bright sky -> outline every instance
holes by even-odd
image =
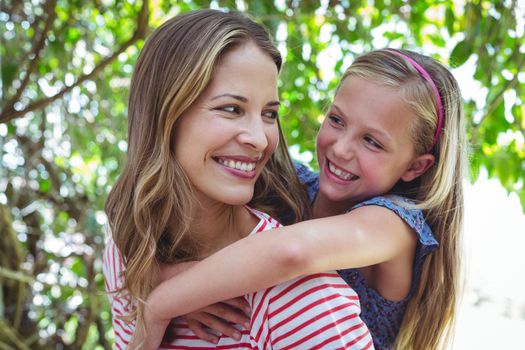
[[[525,217],[516,194],[508,195],[497,180],[488,180],[485,173],[481,177],[474,185],[467,184],[465,197],[466,219],[465,232],[468,270],[466,293],[461,308],[457,330],[455,349],[525,349],[525,280],[522,275],[525,270]]]

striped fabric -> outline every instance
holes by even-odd
[[[111,307],[113,327],[115,338],[115,348],[121,350],[126,349],[128,344],[131,339],[135,326],[134,319],[129,323],[120,318],[127,315],[132,311],[132,304],[128,296],[121,292],[117,292],[123,287],[123,280],[121,275],[124,270],[123,260],[121,255],[113,240],[109,239],[106,243],[105,252],[103,258],[103,270],[105,286]]]
[[[242,336],[240,342],[225,336],[219,335],[219,342],[215,345],[197,338],[182,318],[177,318],[172,321],[168,331],[175,336],[172,343],[163,343],[159,349],[373,349],[373,343],[368,329],[359,316],[361,311],[358,296],[335,272],[326,272],[297,278],[259,292],[249,294],[245,296],[252,309],[250,330],[238,328]],[[127,323],[118,317],[129,313],[131,307],[129,301],[120,294],[108,293],[112,309],[116,349],[125,349],[130,340],[134,327],[134,322]],[[113,291],[122,286],[121,274],[124,268],[121,255],[111,238],[106,245],[103,267],[107,292]],[[248,208],[260,221],[251,234],[275,228],[281,225],[267,214]]]

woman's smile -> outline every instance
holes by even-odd
[[[225,170],[236,176],[243,178],[253,179],[257,175],[256,168],[258,163],[262,157],[252,158],[244,156],[221,156],[212,158],[225,168]]]
[[[230,51],[221,57],[208,86],[196,102],[183,113],[175,130],[174,141],[175,157],[198,194],[200,203],[222,203],[228,205],[242,205],[248,203],[253,197],[255,183],[278,144],[279,132],[277,120],[279,105],[277,89],[277,69],[272,59],[253,43],[249,42]],[[252,84],[254,80],[260,82],[261,86]]]

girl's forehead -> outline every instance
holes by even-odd
[[[357,76],[349,76],[340,85],[334,100],[342,109],[346,109],[350,112],[356,110],[363,112],[371,112],[388,114],[394,110],[402,110],[409,109],[409,106],[404,99],[401,90]]]
[[[333,102],[332,111],[338,114],[350,128],[360,127],[364,131],[387,135],[391,139],[409,138],[412,127],[416,117],[415,113],[411,106],[405,101],[401,92],[391,87],[373,82],[360,77],[349,76],[342,83]]]

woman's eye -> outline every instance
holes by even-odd
[[[263,112],[263,116],[266,118],[273,120],[274,120],[278,119],[279,115],[280,114],[276,111],[271,110]]]
[[[228,106],[219,107],[218,110],[219,110],[230,113],[240,114],[241,110],[239,106],[231,105],[226,105]]]

